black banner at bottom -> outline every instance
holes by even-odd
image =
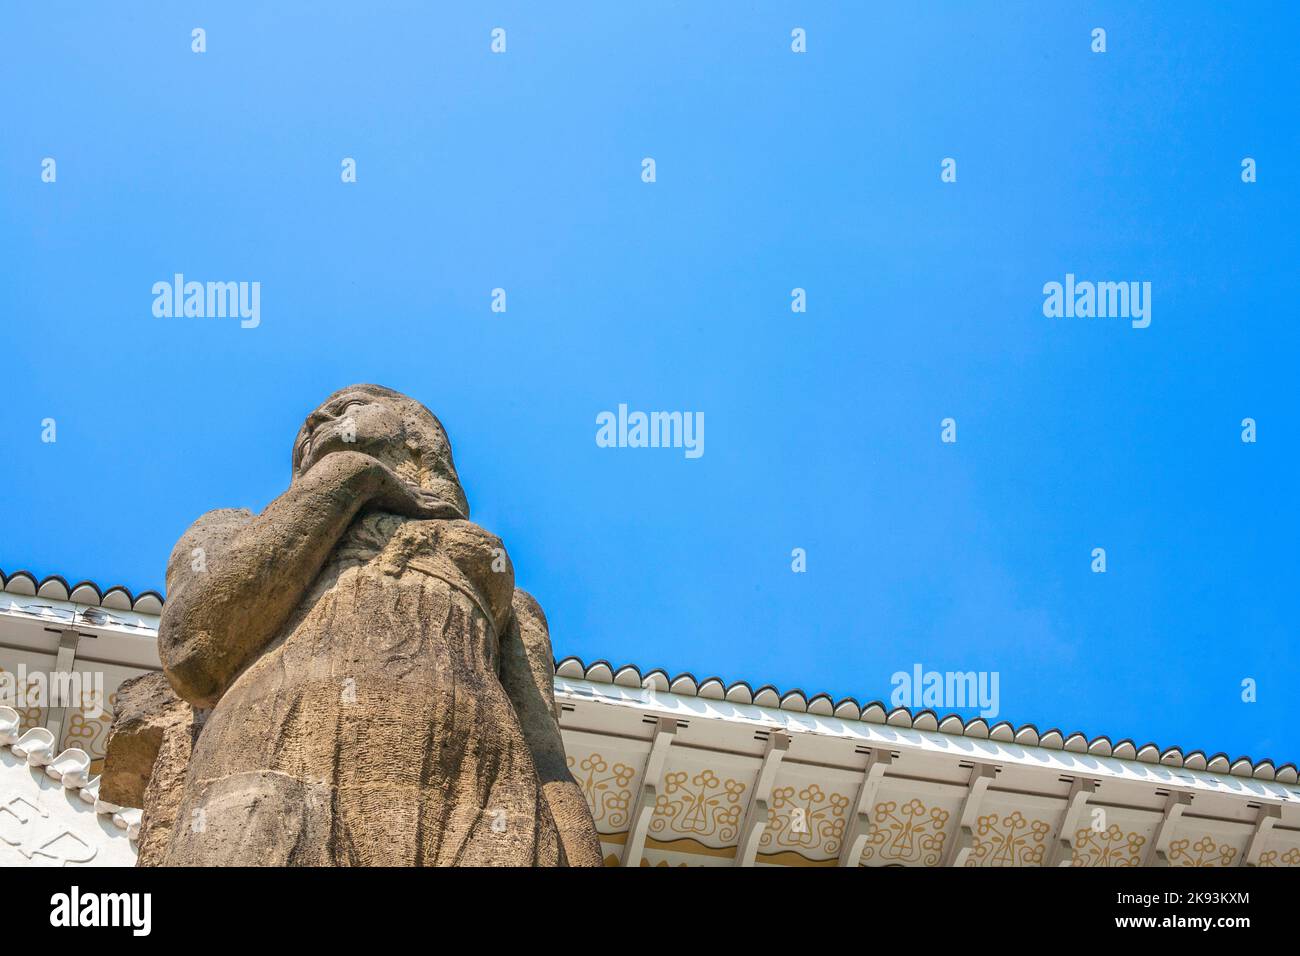
[[[1114,933],[1185,939],[1193,933],[1224,942],[1250,930],[1283,931],[1297,927],[1294,884],[1282,872],[1260,869],[917,869],[757,869],[721,873],[710,867],[687,872],[476,870],[297,870],[29,869],[8,871],[4,896],[7,941],[76,936],[79,941],[130,947],[155,943],[201,945],[252,936],[262,945],[282,938],[293,944],[364,944],[416,935],[436,945],[435,933],[482,934],[486,943],[501,933],[539,933],[613,947],[624,933],[640,948],[651,935],[685,929],[743,934],[766,946],[786,937],[806,946],[820,934],[873,936],[882,921],[953,939],[956,946],[977,945],[973,928],[992,918],[1009,933],[1066,930],[1083,938]]]

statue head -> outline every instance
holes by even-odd
[[[400,478],[412,485],[434,493],[469,517],[469,508],[454,465],[450,443],[438,418],[422,404],[398,392],[377,385],[359,384],[340,389],[331,395],[307,417],[295,440],[292,459],[294,479],[306,473],[321,458],[334,451],[354,451],[371,456],[387,466]]]

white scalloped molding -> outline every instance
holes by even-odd
[[[50,731],[35,727],[20,734],[18,713],[11,708],[0,706],[0,868],[36,866],[134,866],[140,811],[120,808],[98,800],[98,777],[89,779],[90,756],[75,747],[54,755]]]

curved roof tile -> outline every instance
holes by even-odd
[[[1039,736],[1036,728],[1032,725],[1024,725],[1015,733],[1014,742],[1022,746],[1039,746]]]
[[[834,712],[834,708],[830,696],[825,694],[819,694],[813,698],[808,702],[807,711],[819,716],[833,716]]]
[[[1059,750],[1063,749],[1064,739],[1060,731],[1056,729],[1050,730],[1040,738],[1039,746],[1050,749]]]
[[[912,724],[912,728],[916,730],[931,731],[937,731],[939,726],[937,716],[932,710],[925,710],[913,717]]]
[[[835,717],[843,720],[858,720],[862,719],[862,709],[854,699],[847,698],[835,705],[834,714]]]
[[[697,695],[703,699],[718,700],[724,700],[726,695],[726,687],[720,679],[714,677],[706,680],[700,687]]]

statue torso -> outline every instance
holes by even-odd
[[[536,774],[516,716],[498,678],[500,637],[510,620],[514,573],[498,538],[469,521],[418,521],[376,512],[354,522],[276,640],[230,687],[214,709],[196,747],[190,774],[214,782],[241,775],[271,789],[305,788],[343,837],[328,841],[336,855],[347,858],[348,833],[389,830],[407,834],[406,844],[387,842],[384,857],[357,862],[409,863],[437,856],[503,852],[493,807],[536,807],[532,819],[507,821],[516,839],[519,826],[536,835],[515,849],[529,856],[554,843],[553,822],[538,804]],[[418,828],[409,826],[412,813],[422,821]]]
[[[325,682],[346,699],[365,682],[395,699],[409,693],[419,699],[429,682],[497,683],[500,633],[509,623],[514,573],[498,539],[470,521],[417,521],[380,513],[360,517],[345,535],[275,642],[235,681],[218,708],[232,697],[249,700]]]

